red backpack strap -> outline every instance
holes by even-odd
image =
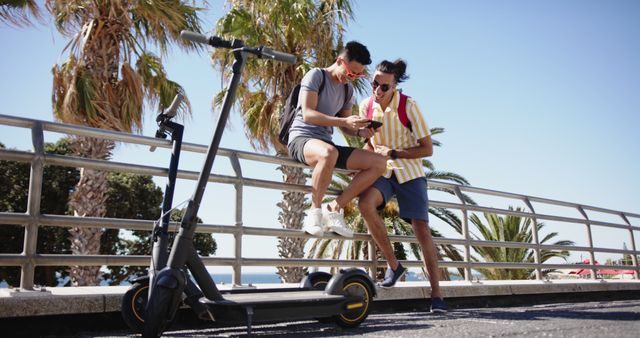
[[[367,104],[366,118],[370,120],[372,119],[373,113],[373,106],[374,98],[372,95],[369,99],[368,106]]]
[[[402,124],[412,132],[412,127],[411,122],[408,117],[406,109],[408,96],[403,94],[399,92],[399,93],[398,116]]]

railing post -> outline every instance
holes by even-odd
[[[639,279],[639,271],[640,267],[638,266],[638,262],[636,254],[636,250],[635,240],[631,223],[630,222],[624,213],[619,214],[625,222],[629,227],[629,231],[632,250],[633,250],[634,254],[631,255],[632,259],[632,262],[634,266],[634,277],[635,279]],[[624,258],[624,253],[623,256]]]
[[[33,290],[35,270],[35,264],[34,260],[37,249],[37,238],[39,222],[43,175],[44,159],[44,146],[43,127],[41,122],[35,122],[32,127],[32,140],[35,156],[31,163],[30,174],[28,198],[27,213],[30,218],[29,222],[25,225],[25,230],[23,250],[22,255],[26,257],[21,267],[20,289]]]
[[[229,157],[233,169],[240,183],[233,184],[236,191],[235,200],[235,222],[236,230],[234,233],[235,246],[234,244],[235,261],[233,265],[233,269],[232,278],[234,287],[242,285],[241,271],[242,269],[242,250],[243,222],[243,177],[241,167],[238,158],[237,153],[233,152]]]
[[[471,263],[470,252],[470,239],[468,223],[468,212],[466,206],[466,202],[463,197],[461,191],[459,187],[455,187],[454,191],[456,195],[459,199],[462,204],[461,209],[463,215],[462,224],[462,229],[465,243],[464,246],[464,262],[466,263],[464,277],[465,281],[471,282],[472,278],[470,263]]]
[[[591,228],[591,225],[589,221],[589,217],[581,206],[577,206],[578,211],[580,212],[587,221],[585,224],[587,229],[588,239],[589,244],[590,264],[591,264],[593,268],[591,270],[591,277],[592,279],[596,279],[595,259],[595,256],[593,248],[593,240]]]
[[[534,261],[536,265],[535,271],[537,280],[542,280],[542,272],[540,267],[541,261],[541,255],[540,244],[538,235],[537,220],[535,217],[532,217],[532,236],[536,247],[534,250],[535,254],[534,257]],[[532,214],[536,214],[534,209],[528,197],[525,197],[524,200],[525,203],[530,210]]]

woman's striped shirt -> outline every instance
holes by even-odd
[[[386,146],[392,149],[399,149],[415,147],[419,145],[418,140],[425,137],[430,136],[429,128],[416,102],[410,97],[407,98],[407,102],[406,111],[408,119],[411,122],[412,132],[402,124],[398,116],[399,92],[395,91],[391,103],[383,113],[380,105],[374,102],[372,119],[383,123],[383,126],[379,128],[371,140],[372,146],[381,145]],[[425,176],[424,169],[421,158],[412,159],[399,158],[395,160],[388,160],[387,166],[388,168],[383,177],[390,178],[394,172],[400,184],[414,179]],[[368,104],[370,97],[363,100],[360,104],[359,110],[362,117],[366,117]]]

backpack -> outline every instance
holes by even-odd
[[[289,131],[294,120],[297,112],[298,101],[301,85],[297,84],[292,90],[287,99],[279,117],[279,130],[278,139],[280,143],[286,146],[288,144],[289,136]],[[323,76],[318,91],[318,98],[324,88],[325,82],[325,70],[321,69]],[[345,92],[345,103],[348,99],[348,85],[344,84]]]
[[[406,108],[408,96],[398,92],[399,95],[398,116],[402,124],[412,132],[412,125],[407,116]],[[374,100],[373,95],[369,100],[367,107],[367,113],[366,117],[370,120],[372,119],[373,111],[373,104]]]

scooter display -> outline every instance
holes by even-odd
[[[229,41],[215,36],[209,37],[198,33],[183,31],[181,37],[196,43],[207,44],[215,48],[230,49],[235,59],[232,66],[233,75],[226,91],[218,121],[194,192],[189,201],[178,232],[175,238],[165,267],[154,275],[146,307],[144,322],[143,337],[156,337],[162,334],[174,318],[190,279],[185,268],[190,272],[203,295],[198,302],[206,308],[207,317],[219,322],[246,323],[247,331],[251,335],[252,323],[259,321],[287,321],[303,319],[322,319],[331,318],[339,325],[345,327],[355,327],[364,321],[368,315],[375,290],[372,281],[364,271],[354,268],[341,270],[329,280],[324,290],[308,290],[283,292],[279,291],[224,294],[220,292],[196,251],[193,244],[193,237],[197,227],[196,218],[229,114],[234,103],[236,93],[246,58],[250,55],[287,63],[295,63],[296,59],[294,55],[276,51],[266,47],[248,47],[240,40],[236,39]]]

